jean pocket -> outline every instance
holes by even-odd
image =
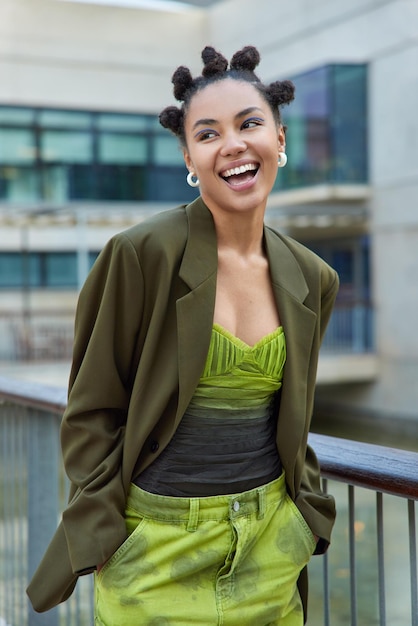
[[[138,540],[142,533],[147,521],[146,517],[143,517],[137,512],[129,508],[127,508],[125,512],[125,517],[128,536],[125,540],[106,562],[100,570],[100,571],[97,575],[98,579],[103,578],[110,569],[112,569],[120,563]]]
[[[309,561],[316,547],[316,541],[313,533],[300,511],[290,496],[286,495],[286,499],[289,511],[291,520],[293,520],[292,526],[294,530],[294,546],[295,560],[301,565],[306,565]]]

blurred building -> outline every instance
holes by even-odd
[[[418,3],[414,0],[315,0],[257,0],[207,0],[172,3],[162,0],[125,0],[124,4],[63,0],[1,0],[0,15],[0,358],[58,358],[68,353],[72,336],[72,322],[78,290],[97,254],[112,234],[154,212],[187,202],[197,194],[186,185],[186,171],[176,140],[158,125],[157,113],[173,101],[170,78],[174,68],[183,63],[200,72],[200,50],[209,43],[229,55],[248,43],[258,46],[262,59],[258,74],[267,81],[290,77],[296,84],[296,101],[283,112],[287,128],[288,165],[279,175],[268,209],[267,222],[309,245],[337,269],[342,280],[339,298],[325,342],[319,370],[318,405],[327,410],[385,416],[389,419],[418,418],[418,337],[414,322],[418,301],[418,174],[417,109],[418,83]]]

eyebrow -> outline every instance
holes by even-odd
[[[256,106],[251,106],[237,113],[234,117],[235,121],[236,120],[244,116],[257,111],[263,112],[262,109]],[[194,130],[199,126],[204,125],[213,125],[218,123],[217,119],[211,118],[203,118],[196,121],[191,129]]]

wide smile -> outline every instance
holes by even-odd
[[[259,164],[255,162],[251,162],[227,169],[222,171],[219,175],[232,187],[238,187],[240,188],[245,187],[252,183],[259,169]]]

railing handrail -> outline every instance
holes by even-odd
[[[318,434],[310,433],[309,441],[316,453],[321,466],[321,474],[327,478],[389,494],[411,499],[418,500],[418,453],[405,450]],[[0,376],[0,398],[20,405],[29,406],[61,416],[66,406],[66,388],[56,387]]]
[[[309,437],[309,441],[315,451],[321,466],[321,474],[326,478],[332,479],[349,484],[374,490],[380,492],[411,499],[418,500],[418,453],[411,451],[374,444],[339,438],[331,436],[311,433]]]

